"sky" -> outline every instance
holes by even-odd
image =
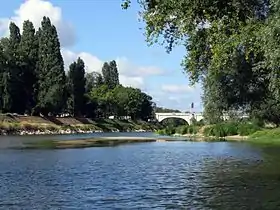
[[[170,54],[166,53],[164,46],[156,45],[150,46],[146,43],[143,29],[144,23],[138,20],[139,5],[134,0],[129,10],[121,10],[121,0],[17,0],[5,1],[0,9],[0,36],[7,36],[9,23],[13,20],[21,29],[23,20],[28,20],[32,21],[36,29],[39,27],[43,16],[48,16],[57,28],[61,44],[61,50],[64,60],[66,72],[70,63],[80,57],[84,60],[87,72],[97,71],[100,72],[104,61],[116,60],[120,76],[120,83],[125,86],[129,86],[139,88],[153,97],[153,101],[159,106],[186,111],[190,111],[190,105],[193,101],[195,111],[202,111],[201,96],[201,89],[198,85],[194,87],[189,85],[188,78],[184,72],[180,64],[186,52],[184,48],[179,46],[174,49]]]

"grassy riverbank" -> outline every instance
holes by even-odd
[[[150,123],[143,121],[122,120],[114,119],[104,119],[94,120],[87,118],[73,118],[69,117],[61,118],[56,118],[52,117],[46,118],[40,117],[20,116],[16,116],[0,115],[0,135],[8,135],[10,134],[14,135],[18,135],[55,134],[83,133],[98,132],[106,132],[123,131],[127,132],[132,131],[153,131],[159,128],[159,124]]]
[[[273,129],[268,130],[261,127],[256,124],[249,122],[224,122],[219,124],[199,126],[195,125],[186,125],[175,128],[169,127],[157,131],[158,134],[165,135],[185,136],[195,141],[249,141],[247,140],[254,141],[254,134],[265,132],[266,133],[273,132]],[[280,134],[279,139],[280,141]],[[271,137],[266,137],[269,138]]]
[[[249,141],[253,143],[268,144],[280,145],[280,128],[276,128],[272,129],[265,129],[258,131],[253,134],[249,136]]]
[[[226,122],[218,124],[199,126],[192,125],[190,126],[182,126],[175,128],[170,128],[170,127],[157,131],[157,133],[167,135],[183,136],[188,138],[193,141],[244,141],[252,143],[269,144],[274,144],[280,145],[280,128],[265,128],[251,122]]]

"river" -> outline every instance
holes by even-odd
[[[79,149],[51,150],[15,150],[2,147],[0,151],[0,209],[79,209],[83,210],[100,209],[218,209],[224,210],[229,209],[279,209],[280,205],[280,148],[264,147],[242,143],[217,142],[213,143],[201,142],[154,142],[125,145],[114,147],[106,147]],[[2,145],[6,142],[10,142],[32,137],[1,137]],[[60,136],[61,138],[78,138],[75,136]],[[150,135],[138,133],[137,135]]]

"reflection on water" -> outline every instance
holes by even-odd
[[[280,153],[279,149],[261,148],[239,143],[166,142],[155,142],[111,147],[58,150],[1,150],[0,157],[0,209],[155,209],[261,209],[278,209],[280,204],[280,171],[278,166]]]

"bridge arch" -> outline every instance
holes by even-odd
[[[166,118],[162,118],[160,122],[159,120],[159,122],[165,125],[166,124],[172,123],[172,124],[180,126],[181,125],[188,125],[191,123],[185,119],[181,117],[164,117]]]
[[[197,121],[199,121],[203,119],[203,115],[200,113],[155,113],[156,117],[156,119],[160,122],[164,120],[164,119],[173,118],[179,118],[185,120],[190,126],[191,122],[192,118],[193,118]]]
[[[190,125],[190,121],[192,121],[187,117],[182,117],[178,116],[174,117],[170,116],[162,116],[164,117],[159,117],[158,121],[161,122],[162,122],[168,119],[182,119],[183,120]]]

